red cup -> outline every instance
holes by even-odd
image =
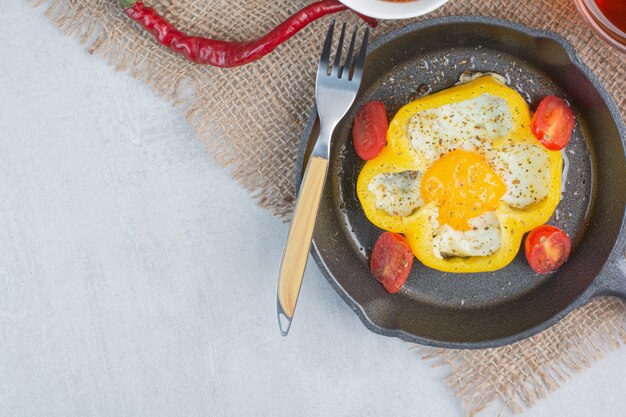
[[[584,19],[591,27],[598,36],[603,40],[619,50],[626,53],[626,0],[574,0],[575,5]]]

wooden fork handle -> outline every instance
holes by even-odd
[[[296,203],[294,215],[290,227],[282,257],[278,281],[277,302],[279,324],[283,335],[287,334],[291,320],[293,316],[300,289],[307,260],[320,201],[326,177],[329,161],[321,157],[315,156],[310,158],[306,169]],[[286,317],[282,318],[285,322],[281,324],[281,313]]]

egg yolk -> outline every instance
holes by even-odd
[[[487,211],[494,211],[505,192],[507,187],[479,153],[458,149],[445,154],[425,172],[421,185],[421,193],[425,203],[435,202],[439,209],[438,220],[439,224],[447,224],[458,230],[470,230],[468,220],[478,216]]]

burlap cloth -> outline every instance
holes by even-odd
[[[316,62],[328,20],[317,21],[262,61],[240,68],[225,70],[194,65],[158,45],[122,13],[117,0],[37,0],[36,5],[44,4],[47,16],[69,35],[74,35],[87,46],[90,53],[104,58],[118,70],[124,71],[141,80],[184,113],[211,154],[248,190],[253,193],[259,204],[284,218],[289,215],[294,199],[293,175],[297,143],[313,102]],[[572,371],[588,366],[605,352],[626,342],[626,311],[624,303],[611,297],[598,300],[571,314],[555,326],[534,337],[507,347],[474,351],[430,349],[421,354],[450,368],[447,383],[470,416],[478,412],[494,401],[499,400],[513,411],[519,412],[559,386]],[[453,0],[429,16],[456,15],[485,15],[508,19],[532,27],[556,31],[568,39],[575,47],[583,61],[592,68],[612,94],[622,113],[626,115],[626,58],[597,39],[579,17],[571,0]],[[235,40],[257,37],[311,0],[146,0],[169,20],[190,33]],[[384,22],[374,32],[375,38],[408,22]],[[345,11],[339,19],[357,23],[358,19]]]

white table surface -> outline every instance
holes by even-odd
[[[296,319],[288,339],[279,336],[275,316],[275,283],[280,253],[288,227],[258,206],[203,149],[182,116],[142,84],[123,73],[116,73],[99,59],[88,55],[75,39],[65,37],[37,11],[22,1],[1,1],[0,14],[0,416],[82,417],[87,416],[463,416],[462,409],[442,381],[446,370],[421,361],[405,342],[370,334],[326,282],[312,262],[306,275]],[[527,416],[626,416],[626,349],[621,349],[582,372],[528,412]],[[501,406],[495,405],[487,415],[496,415]]]

